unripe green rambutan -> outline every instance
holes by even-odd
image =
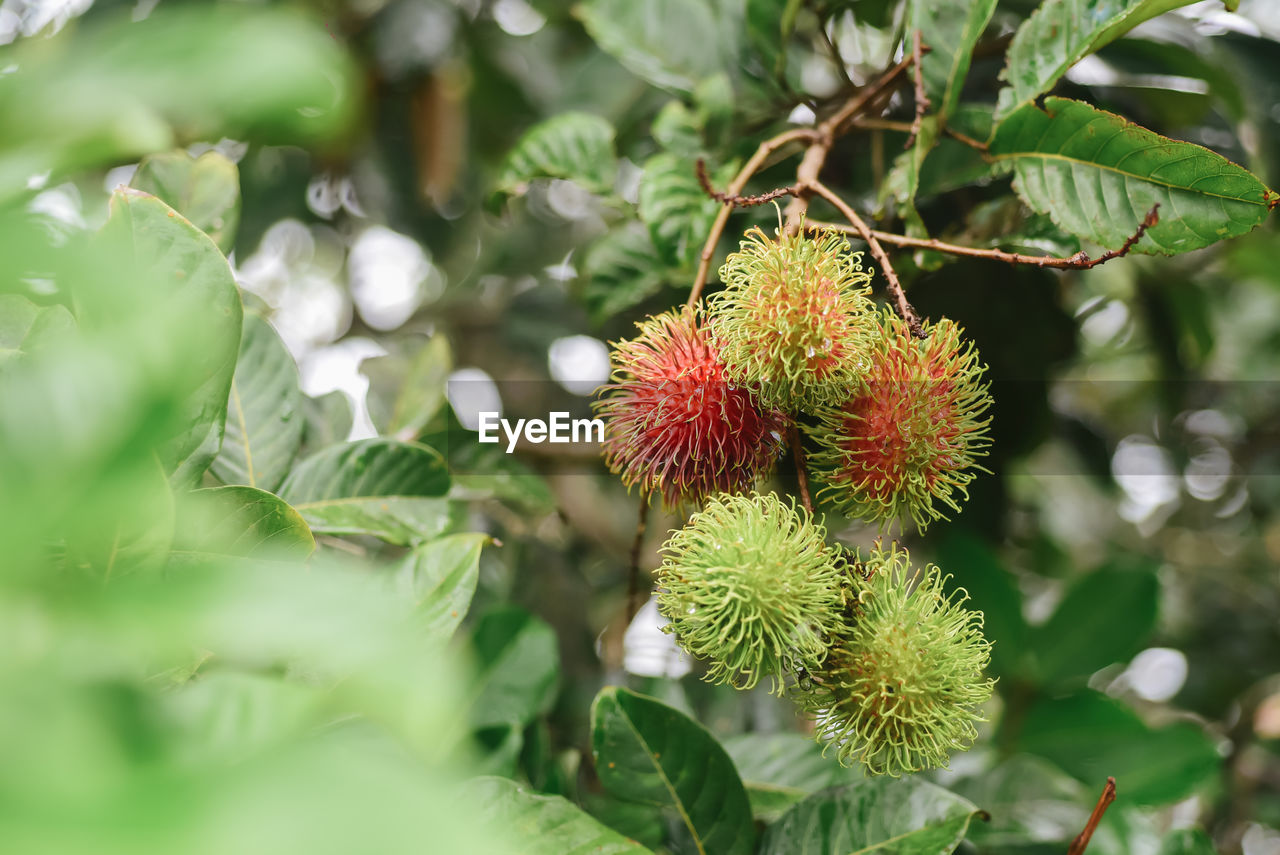
[[[927,339],[913,338],[906,323],[887,309],[878,313],[874,345],[865,351],[870,364],[864,385],[841,406],[821,410],[819,423],[807,431],[819,447],[809,458],[814,475],[827,484],[820,492],[848,516],[881,523],[910,518],[922,532],[931,521],[946,517],[940,505],[959,512],[958,498],[967,499],[967,486],[980,468],[974,461],[986,453],[988,420],[980,417],[993,401],[981,377],[985,369],[971,343],[963,343],[960,328],[946,318],[927,327]]]
[[[953,751],[968,749],[976,737],[975,722],[982,720],[979,708],[991,697],[994,681],[982,677],[989,660],[990,644],[982,635],[982,613],[962,608],[966,593],[954,598],[942,592],[947,579],[935,565],[912,571],[907,552],[892,546],[887,552],[878,544],[867,560],[853,565],[856,600],[847,631],[834,645],[820,668],[809,673],[800,690],[805,708],[817,714],[817,737],[834,749],[843,765],[859,760],[871,773],[892,775],[946,766]]]
[[[685,650],[710,664],[706,680],[752,689],[764,675],[773,677],[775,691],[781,693],[787,674],[816,667],[825,655],[831,635],[843,626],[841,615],[847,573],[839,551],[825,544],[825,531],[805,512],[771,494],[715,496],[663,545],[664,560],[657,571],[658,609],[671,622],[663,631],[672,632]]]
[[[710,330],[733,381],[748,385],[762,404],[793,412],[842,403],[858,385],[866,369],[865,348],[870,332],[872,305],[868,298],[870,273],[862,271],[860,255],[850,253],[847,240],[836,232],[822,232],[811,238],[802,233],[784,234],[774,241],[757,228],[749,231],[739,250],[728,257],[719,274],[726,287],[709,299]]]
[[[729,382],[716,348],[710,344],[698,314],[689,308],[654,316],[638,324],[640,335],[614,345],[612,382],[601,390],[605,397],[595,403],[596,412],[607,421],[603,448],[606,464],[630,487],[638,484],[643,491],[659,493],[669,508],[683,502],[699,502],[712,493],[748,490],[767,472],[781,451],[787,420],[780,411],[760,409],[746,390]]]

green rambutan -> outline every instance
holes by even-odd
[[[726,288],[709,298],[710,331],[733,381],[749,386],[761,404],[793,412],[840,404],[859,386],[867,366],[864,350],[868,341],[873,306],[868,297],[871,274],[862,270],[860,254],[850,253],[846,238],[835,232],[784,234],[774,241],[757,228],[748,231],[739,251],[730,255],[719,273]]]
[[[710,663],[706,680],[752,689],[764,675],[774,678],[774,691],[781,693],[788,673],[816,667],[824,658],[831,635],[841,629],[846,569],[839,550],[825,544],[825,530],[805,512],[769,493],[744,496],[722,495],[714,497],[663,545],[664,560],[657,571],[658,609],[671,623],[665,627],[689,653]]]
[[[668,508],[683,502],[699,502],[711,493],[748,490],[767,472],[781,451],[788,419],[779,411],[758,407],[746,389],[730,383],[716,348],[710,343],[698,313],[688,308],[657,315],[639,323],[640,334],[636,338],[614,344],[612,381],[600,390],[605,397],[595,403],[596,413],[607,421],[603,449],[606,464],[625,484],[660,494]]]
[[[987,452],[989,419],[980,418],[993,401],[982,378],[985,369],[971,343],[963,343],[961,329],[947,318],[929,326],[927,339],[913,338],[905,321],[886,309],[878,313],[873,344],[864,353],[870,364],[863,385],[842,406],[821,409],[817,425],[806,430],[819,447],[809,458],[814,475],[827,484],[820,492],[848,516],[887,524],[893,520],[910,518],[922,532],[931,521],[946,517],[940,506],[960,511],[959,498],[968,499],[967,486],[981,468],[975,461]]]
[[[866,561],[852,564],[856,599],[848,627],[819,668],[809,672],[800,689],[805,708],[817,716],[817,737],[833,748],[842,764],[859,761],[873,774],[899,775],[948,765],[950,753],[970,747],[977,735],[974,722],[981,721],[980,707],[991,697],[994,681],[982,677],[990,656],[990,644],[982,635],[983,614],[961,607],[968,595],[948,596],[943,591],[947,579],[935,565],[912,571],[907,551],[892,547],[886,551],[878,543]]]

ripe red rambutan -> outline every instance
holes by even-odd
[[[641,332],[636,338],[614,344],[612,381],[600,390],[605,397],[595,403],[596,413],[607,421],[603,448],[606,464],[629,487],[637,484],[643,491],[660,493],[669,508],[685,501],[698,502],[714,493],[748,490],[767,471],[781,451],[787,422],[783,413],[758,407],[746,389],[730,383],[716,348],[709,342],[699,313],[687,308],[659,314],[637,324]]]
[[[960,328],[945,318],[929,327],[926,340],[914,339],[904,321],[887,309],[879,314],[878,332],[867,354],[871,364],[863,386],[842,406],[821,411],[819,424],[808,432],[820,448],[809,458],[815,475],[827,483],[819,494],[832,500],[847,516],[883,523],[910,517],[922,532],[932,520],[946,518],[938,504],[959,512],[958,495],[967,500],[967,487],[980,467],[974,461],[986,453],[988,420],[980,417],[993,401],[981,377],[985,369],[971,343],[962,342]]]

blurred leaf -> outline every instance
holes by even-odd
[[[476,774],[501,776],[503,778],[513,778],[518,774],[520,757],[524,744],[524,728],[516,723],[486,727],[473,733],[479,755],[474,765]]]
[[[393,351],[389,355],[363,360],[360,371],[370,378],[369,406],[374,423],[382,433],[406,440],[416,438],[435,416],[446,399],[446,381],[453,367],[452,355],[447,338],[440,333],[424,341],[414,337],[392,343]]]
[[[395,571],[396,586],[414,601],[423,626],[443,640],[453,635],[469,609],[478,578],[478,563],[483,545],[491,541],[485,534],[465,533],[445,537],[420,545],[402,560]]]
[[[1039,677],[1048,685],[1055,685],[1075,679],[1083,679],[1107,665],[1126,661],[1141,649],[1156,625],[1159,584],[1153,571],[1147,568],[1128,570],[1105,568],[1085,575],[1072,585],[1048,621],[1032,631],[1030,647],[1037,660]]]
[[[335,390],[320,396],[313,397],[304,395],[302,401],[302,411],[305,416],[303,435],[303,451],[313,451],[346,441],[351,431],[353,416],[350,401],[343,392]]]
[[[803,5],[802,0],[745,0],[745,25],[747,44],[751,52],[744,59],[744,64],[749,71],[757,55],[761,66],[754,75],[767,80],[786,79],[788,45],[795,30],[797,17]]]
[[[700,81],[724,69],[736,69],[738,64],[738,35],[741,24],[740,11],[735,5],[714,3],[709,0],[654,0],[644,3],[634,3],[627,0],[585,0],[575,8],[575,12],[599,47],[639,77],[656,86],[683,94],[691,94]]]
[[[554,630],[542,620],[516,607],[502,607],[485,613],[476,623],[471,640],[477,667],[477,681],[472,693],[470,720],[474,729],[512,724],[523,726],[550,709],[555,697],[559,672],[559,650]]]
[[[631,222],[604,235],[589,248],[584,258],[582,296],[593,321],[598,324],[635,306],[644,300],[659,293],[664,281],[663,266],[648,232],[641,224]]]
[[[76,329],[75,319],[67,309],[59,304],[40,306],[17,294],[0,294],[0,370],[12,366],[25,357],[42,349],[66,340]]]
[[[784,812],[813,792],[863,778],[860,767],[845,767],[823,756],[822,746],[813,739],[798,733],[783,732],[779,733],[746,733],[726,738],[722,743],[735,764],[746,788],[755,820],[767,823],[775,822]]]
[[[671,100],[658,112],[651,126],[651,133],[655,141],[667,151],[673,154],[689,158],[696,158],[704,152],[705,147],[702,136],[702,126],[697,116],[681,100]]]
[[[221,449],[209,469],[225,484],[242,484],[270,491],[277,490],[287,475],[301,446],[304,421],[297,365],[270,323],[258,315],[249,312],[245,317],[238,358],[227,405],[226,423]]]
[[[707,730],[684,714],[653,699],[616,687],[606,687],[598,694],[592,707],[592,748],[596,769],[603,785],[618,798],[675,809],[700,853],[752,853],[755,836],[748,797],[727,753]]]
[[[980,811],[975,805],[933,784],[912,778],[894,779],[880,777],[819,792],[796,805],[766,831],[759,852],[763,855],[781,855],[800,852],[816,855],[841,855],[878,852],[896,855],[944,855],[953,851],[964,838],[971,821]]]
[[[224,253],[229,253],[233,247],[239,216],[239,176],[235,163],[216,151],[208,151],[196,159],[183,150],[147,156],[141,161],[130,183],[131,187],[157,196],[181,214],[195,226],[207,234]]]
[[[1026,713],[1018,734],[1017,749],[1048,759],[1089,786],[1099,786],[1109,776],[1114,776],[1127,804],[1168,804],[1187,796],[1216,776],[1220,761],[1214,742],[1197,726],[1183,721],[1161,729],[1151,729],[1127,706],[1094,692],[1084,692],[1061,699],[1039,698]]]
[[[220,4],[160,7],[141,21],[131,22],[127,10],[68,28],[52,40],[23,40],[6,52],[6,63],[17,69],[0,92],[0,200],[27,192],[27,180],[34,175],[60,175],[100,164],[121,163],[148,153],[170,149],[178,142],[226,136],[270,142],[298,142],[329,137],[351,126],[354,106],[354,75],[342,48],[323,28],[290,10]]]
[[[673,154],[661,153],[648,159],[645,163],[639,190],[638,214],[648,228],[653,244],[668,263],[690,269],[696,266],[703,244],[721,205],[704,193],[697,179],[693,161]]]
[[[449,490],[450,478],[441,454],[426,446],[382,439],[371,439],[330,446],[298,464],[281,487],[280,495],[297,509],[315,532],[338,534],[368,534],[399,545],[412,545],[442,534],[453,524],[451,503],[441,497]]]
[[[153,298],[164,303],[175,319],[189,323],[198,318],[200,339],[189,343],[196,346],[187,356],[189,391],[181,405],[186,428],[158,453],[167,473],[173,473],[183,464],[183,481],[207,469],[217,451],[218,442],[209,440],[213,433],[219,442],[240,339],[242,312],[239,292],[227,261],[210,239],[159,199],[136,190],[124,189],[113,192],[109,219],[102,234],[114,249],[122,252],[132,270],[117,272],[144,284],[137,299]],[[77,296],[82,321],[86,313],[95,314],[84,300],[101,298],[81,291]],[[107,311],[128,311],[133,298]],[[98,320],[110,324],[114,319],[105,315]],[[116,301],[116,295],[107,295],[105,300]]]
[[[1087,787],[1043,759],[1028,755],[1014,755],[995,767],[953,785],[953,790],[983,808],[990,815],[990,821],[972,825],[969,836],[981,851],[992,848],[1040,843],[1066,843],[1075,837],[1084,826],[1096,797]]]
[[[1190,4],[1193,0],[1047,0],[1019,27],[1007,51],[1007,64],[1001,76],[1010,86],[1000,92],[997,119],[1005,117],[1046,91],[1075,63],[1147,20],[1168,11]]]
[[[526,132],[507,156],[496,183],[496,194],[523,195],[530,181],[537,178],[557,178],[571,180],[594,192],[607,192],[612,189],[616,170],[613,127],[603,118],[588,113],[569,112],[559,114],[535,126]]]
[[[188,558],[193,553],[203,556],[239,556],[283,559],[307,557],[315,548],[314,538],[300,514],[277,496],[262,490],[245,486],[226,486],[192,491],[180,497],[173,549],[177,558]]]
[[[952,527],[946,531],[938,548],[936,561],[945,572],[952,575],[952,589],[964,589],[970,598],[965,607],[983,612],[984,636],[992,642],[991,659],[991,672],[1001,677],[1019,672],[1020,660],[1025,650],[1028,631],[1022,612],[1022,596],[1012,575],[991,547],[978,537],[962,528]]]
[[[1049,216],[1031,211],[1016,197],[1011,195],[976,205],[966,217],[964,234],[965,242],[971,245],[997,247],[1026,254],[1068,257],[1080,251],[1080,241],[1055,225]]]
[[[530,792],[514,781],[496,777],[472,779],[465,787],[465,799],[481,807],[484,822],[520,843],[521,851],[527,855],[640,855],[648,850],[605,826],[562,797],[541,795]]]
[[[1171,832],[1166,836],[1161,846],[1159,855],[1217,855],[1217,850],[1208,835],[1202,830],[1198,828],[1192,829],[1182,829]]]
[[[911,45],[912,33],[920,29],[923,44],[932,49],[921,59],[921,74],[931,105],[929,111],[938,116],[939,125],[945,125],[947,118],[956,107],[969,67],[973,50],[997,6],[995,0],[907,0],[905,29],[907,44]]]
[[[1014,188],[1032,209],[1048,214],[1069,232],[1116,250],[1131,236],[1154,204],[1161,204],[1159,221],[1133,249],[1138,252],[1174,254],[1204,247],[1223,239],[1247,233],[1264,220],[1279,198],[1248,171],[1199,146],[1167,139],[1081,102],[1049,96],[1043,109],[1027,104],[998,125],[990,145],[990,154],[1015,170]]]
[[[919,134],[912,148],[897,157],[880,188],[880,201],[883,206],[884,199],[893,198],[897,204],[897,215],[906,222],[906,234],[916,237],[928,237],[928,233],[915,205],[915,199],[919,185],[920,169],[938,137],[938,119],[932,115],[922,120]]]

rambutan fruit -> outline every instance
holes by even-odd
[[[982,676],[990,657],[990,643],[982,636],[982,613],[962,608],[967,595],[949,596],[942,592],[947,579],[935,565],[912,571],[907,551],[892,547],[886,551],[878,543],[867,560],[852,565],[856,599],[847,629],[818,669],[809,671],[798,690],[805,708],[816,715],[818,738],[834,750],[842,764],[861,762],[870,773],[894,775],[947,766],[951,752],[968,749],[976,738],[975,722],[982,721],[980,708],[991,696],[995,682]]]
[[[825,532],[807,513],[771,494],[712,496],[702,511],[694,514],[684,528],[673,533],[663,547],[663,562],[657,571],[658,609],[671,622],[666,628],[686,651],[710,664],[706,680],[752,689],[765,675],[773,678],[775,692],[781,693],[788,674],[820,664],[832,635],[841,629],[847,572],[839,549],[825,544]]]
[[[734,382],[748,385],[762,405],[777,407],[791,413],[843,402],[857,387],[867,366],[863,352],[868,339],[873,306],[868,297],[871,274],[862,270],[860,254],[850,253],[846,238],[834,232],[783,234],[775,241],[756,228],[749,231],[739,250],[728,257],[719,274],[726,287],[709,299],[710,331]]]
[[[887,524],[895,519],[911,519],[922,532],[931,521],[946,518],[941,506],[960,511],[958,498],[967,499],[967,486],[981,469],[975,461],[987,452],[989,419],[980,418],[992,401],[982,377],[985,369],[971,343],[962,342],[962,330],[947,318],[928,326],[926,340],[913,337],[905,322],[887,309],[878,313],[873,345],[864,352],[870,363],[864,385],[841,406],[820,410],[818,423],[807,431],[818,447],[809,458],[813,474],[827,484],[819,493],[848,516]]]
[[[699,502],[712,493],[748,490],[766,473],[781,452],[787,419],[780,411],[759,408],[746,389],[729,382],[717,349],[709,341],[698,312],[687,308],[657,315],[640,322],[638,337],[614,344],[612,382],[602,388],[603,398],[595,403],[596,413],[606,421],[603,451],[607,466],[629,487],[638,485],[643,491],[660,494],[668,508],[684,502]]]

